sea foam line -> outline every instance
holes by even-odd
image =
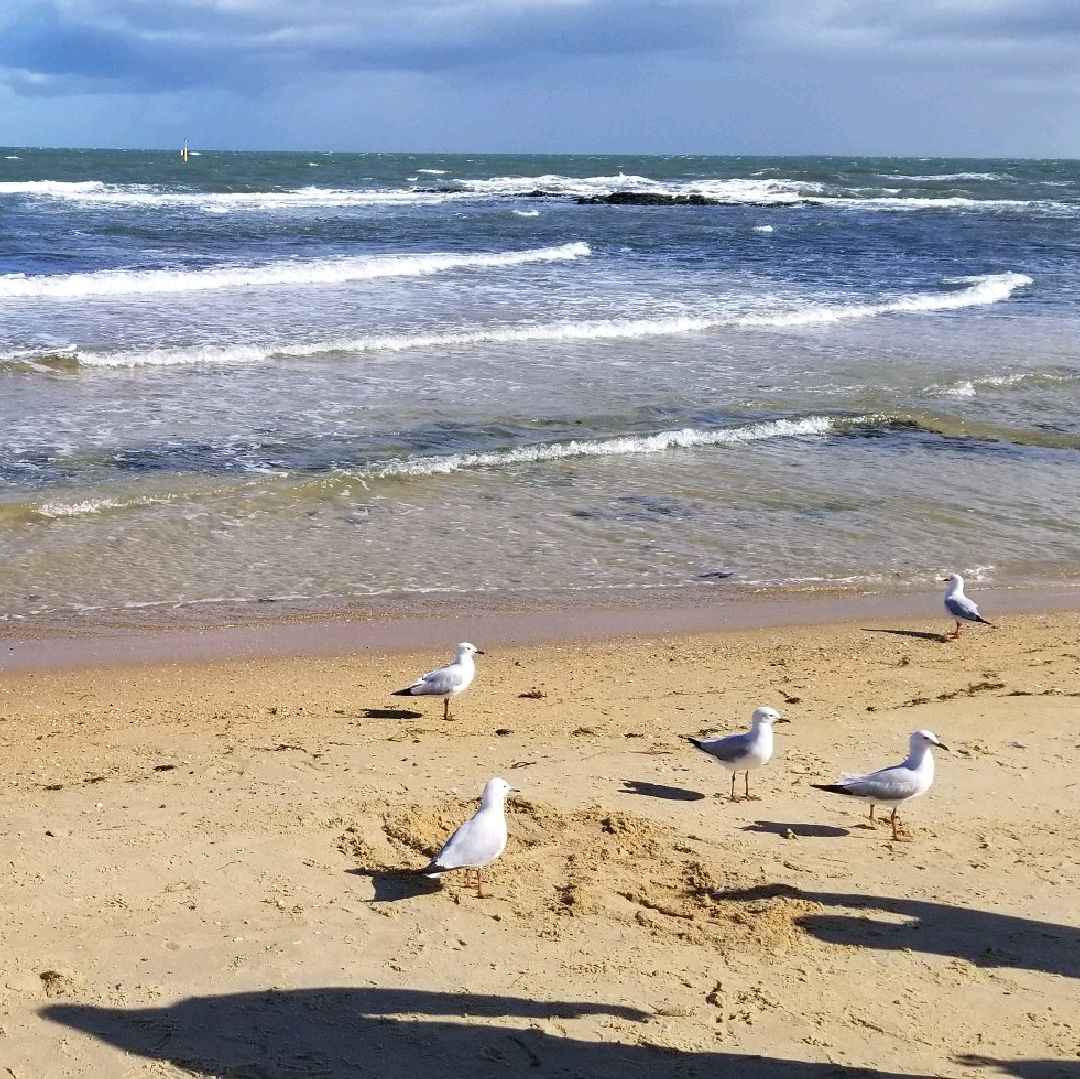
[[[950,283],[963,285],[950,291],[916,294],[877,304],[811,306],[773,314],[704,317],[691,316],[656,319],[622,319],[496,326],[441,333],[355,338],[291,344],[256,344],[225,347],[202,346],[179,349],[105,352],[79,351],[78,364],[88,367],[122,367],[260,363],[279,358],[299,358],[336,353],[402,352],[419,349],[498,344],[508,345],[547,342],[587,342],[682,334],[721,328],[790,328],[874,317],[887,314],[943,311],[992,304],[1008,298],[1015,290],[1033,283],[1025,274],[1009,273],[971,277]]]
[[[633,454],[649,454],[669,450],[729,444],[733,445],[770,439],[827,435],[838,429],[838,421],[833,417],[812,416],[794,420],[782,419],[729,428],[709,429],[685,428],[641,436],[622,436],[603,439],[547,443],[504,450],[402,459],[374,468],[343,470],[343,474],[364,478],[383,479],[447,474],[459,471],[587,457],[619,456]],[[860,420],[844,420],[844,424],[858,424]]]
[[[392,277],[415,277],[459,269],[497,269],[542,262],[572,260],[592,254],[588,244],[578,242],[514,252],[459,254],[445,253],[395,254],[272,263],[260,266],[215,267],[191,270],[113,270],[52,276],[0,275],[0,299],[81,299],[94,297],[278,286],[330,285]]]
[[[211,213],[217,213],[435,204],[469,197],[465,193],[452,191],[420,191],[390,188],[364,189],[306,187],[283,191],[216,192],[179,191],[137,184],[118,185],[95,181],[41,181],[0,181],[0,194],[62,200],[78,205],[97,206],[103,205],[154,208],[165,206],[184,207]]]

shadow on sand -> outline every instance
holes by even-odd
[[[793,836],[801,838],[837,838],[850,836],[851,832],[846,828],[834,826],[800,823],[786,823],[763,820],[757,820],[753,824],[744,826],[743,830],[753,832],[774,834],[784,837]]]
[[[889,634],[903,636],[943,644],[950,643],[945,633],[936,633],[928,631],[920,631],[890,628],[875,628],[863,627],[862,632]]]
[[[755,1079],[902,1079],[895,1072],[716,1051],[682,1051],[640,1043],[648,1027],[633,1027],[626,1041],[582,1041],[540,1029],[542,1023],[598,1014],[628,1023],[645,1024],[651,1016],[634,1008],[577,1001],[545,1002],[513,997],[370,988],[327,987],[189,998],[161,1008],[128,1009],[57,1003],[42,1008],[44,1018],[97,1038],[127,1053],[176,1066],[195,1076],[264,1079],[436,1079],[451,1075],[466,1075],[473,1079],[499,1079],[522,1074],[610,1079],[710,1079],[725,1076]],[[1042,1079],[1076,1075],[1070,1062],[1039,1061],[990,1062],[1023,1079]]]
[[[720,902],[741,902],[782,895],[811,900],[828,907],[849,908],[850,914],[808,914],[797,917],[795,923],[824,942],[849,946],[862,945],[875,949],[903,949],[964,959],[977,966],[1025,969],[1080,979],[1080,928],[933,902],[858,894],[805,891],[781,884],[769,884],[743,890],[716,893]],[[905,917],[911,920],[900,924],[865,918],[865,913],[873,911]]]
[[[367,708],[363,710],[363,718],[376,719],[412,719],[423,718],[423,713],[412,709],[390,708]]]
[[[629,793],[661,799],[691,802],[704,799],[706,795],[702,793],[679,787],[638,780],[623,779],[624,789],[618,792],[625,794]]]

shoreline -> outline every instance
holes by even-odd
[[[674,595],[665,604],[649,591],[627,589],[598,603],[580,604],[581,594],[545,593],[526,605],[515,595],[424,595],[424,610],[415,599],[322,608],[281,606],[252,619],[250,609],[226,621],[188,625],[137,618],[139,612],[108,612],[112,616],[88,624],[74,619],[11,623],[0,628],[0,674],[164,663],[193,664],[212,661],[376,653],[397,654],[447,648],[457,640],[469,639],[490,647],[701,633],[729,633],[813,626],[841,625],[859,620],[924,622],[931,633],[947,628],[939,591],[869,592],[824,591],[743,593],[713,597]],[[1048,587],[980,587],[976,597],[990,618],[1080,610],[1080,587],[1061,584]]]

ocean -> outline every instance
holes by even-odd
[[[1010,586],[1077,578],[1080,554],[1080,163],[1064,161],[837,158],[502,156],[202,152],[53,150],[0,150],[0,619],[107,617],[139,609],[201,611],[274,601],[335,607],[374,597],[511,596],[635,594],[709,596],[767,589],[921,588],[947,571]]]

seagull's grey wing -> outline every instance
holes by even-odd
[[[444,695],[449,693],[459,685],[462,680],[462,672],[460,667],[455,664],[451,664],[422,675],[412,687],[412,695]]]
[[[442,869],[472,868],[490,861],[501,853],[503,842],[502,833],[491,817],[479,811],[455,831],[434,859],[432,865]]]
[[[862,797],[876,797],[886,800],[904,799],[915,794],[919,788],[917,774],[905,765],[901,764],[864,775],[846,776],[840,783],[849,793]]]
[[[980,617],[977,605],[971,600],[965,597],[946,597],[944,602],[947,611],[957,619],[978,621]]]
[[[695,742],[698,748],[723,763],[735,763],[747,755],[749,751],[751,737],[749,733],[742,733],[705,740],[700,740]]]

